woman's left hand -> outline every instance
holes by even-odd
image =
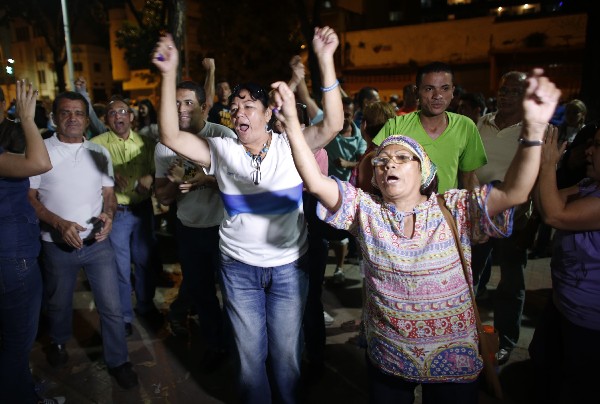
[[[332,28],[326,26],[321,28],[315,26],[315,30],[312,44],[315,54],[320,55],[326,55],[333,56],[333,55],[339,44],[339,39],[336,33]]]
[[[24,121],[28,119],[33,120],[35,115],[35,110],[38,91],[33,89],[33,83],[26,84],[26,80],[17,80],[16,87],[16,115],[19,120]]]

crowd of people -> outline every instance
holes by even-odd
[[[538,402],[572,402],[574,389],[579,403],[597,392],[595,360],[600,354],[594,342],[600,334],[598,212],[600,189],[600,129],[586,120],[586,104],[576,99],[565,104],[563,122],[555,121],[561,93],[540,69],[502,74],[494,104],[456,84],[452,66],[437,61],[418,68],[414,83],[403,87],[403,99],[381,100],[377,88],[365,87],[350,98],[335,75],[334,55],[340,40],[331,27],[315,28],[312,44],[321,78],[320,100],[308,89],[300,56],[290,60],[291,80],[274,82],[268,89],[249,81],[231,87],[227,79],[215,79],[215,60],[205,58],[206,82],[176,81],[180,53],[169,33],[159,38],[151,58],[161,77],[159,105],[145,98],[136,103],[115,93],[106,104],[92,104],[84,78],[77,78],[74,89],[57,95],[46,115],[31,84],[17,80],[14,107],[10,112],[0,89],[0,291],[0,389],[10,403],[62,403],[65,399],[39,397],[28,364],[41,313],[48,321],[47,361],[55,368],[69,364],[67,345],[73,334],[73,295],[79,270],[84,269],[100,320],[103,354],[107,370],[123,390],[140,384],[128,353],[128,337],[134,333],[134,318],[166,322],[172,335],[187,337],[189,314],[197,314],[206,349],[199,361],[208,372],[230,359],[235,365],[237,396],[244,403],[299,402],[303,352],[315,376],[324,368],[325,326],[333,321],[320,301],[329,247],[337,258],[332,283],[344,284],[344,263],[348,255],[358,256],[362,279],[362,316],[354,322],[360,346],[365,348],[370,403],[413,403],[417,385],[422,385],[423,403],[478,403],[482,362],[476,325],[476,303],[470,296],[484,294],[493,262],[501,272],[494,302],[494,325],[500,338],[495,358],[499,366],[507,362],[518,341],[526,289],[524,274],[528,259],[552,246],[553,294],[529,348],[536,372]],[[171,210],[182,278],[178,294],[165,314],[156,307],[154,298],[161,267],[154,222],[157,203]]]

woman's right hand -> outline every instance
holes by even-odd
[[[562,145],[558,145],[558,128],[553,125],[548,125],[545,142],[542,146],[541,165],[543,167],[551,167],[555,169],[563,154],[566,148],[567,144],[565,141]]]
[[[176,47],[171,34],[166,34],[161,36],[155,47],[152,57],[152,62],[162,74],[175,73],[178,65],[178,51]]]
[[[295,97],[293,92],[286,83],[280,81],[270,85],[273,89],[270,93],[271,98],[270,103],[270,107],[273,108],[273,112],[278,120],[281,121],[287,129],[291,123],[297,123],[299,128],[299,122],[297,113]]]
[[[38,91],[33,89],[32,83],[26,84],[26,80],[17,80],[16,85],[16,115],[19,120],[22,121],[29,119],[33,120],[35,115],[35,110],[38,92]]]

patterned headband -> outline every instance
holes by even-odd
[[[421,145],[415,140],[409,137],[401,135],[394,135],[386,138],[380,145],[376,151],[376,155],[379,155],[384,148],[392,144],[400,145],[406,148],[420,160],[421,166],[421,185],[420,189],[423,190],[429,186],[433,180],[437,172],[437,167],[431,160]],[[373,175],[372,183],[377,189],[378,187],[375,181],[375,177]]]

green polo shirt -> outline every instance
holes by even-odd
[[[134,205],[143,201],[149,198],[151,194],[140,194],[135,191],[135,187],[139,178],[149,174],[154,176],[155,169],[154,162],[154,157],[155,143],[152,139],[142,136],[131,130],[128,138],[124,140],[117,136],[114,132],[110,131],[97,136],[91,139],[91,142],[104,146],[110,153],[115,174],[127,178],[128,184],[125,189],[115,189],[118,204],[123,205]]]
[[[436,139],[431,139],[423,127],[420,120],[420,110],[411,113],[393,118],[387,121],[372,142],[376,145],[380,145],[386,137],[393,135],[404,135],[412,138],[419,142],[437,167],[438,182],[438,193],[442,193],[449,189],[458,188],[458,171],[466,172],[475,170],[486,164],[487,158],[479,131],[472,120],[462,115],[446,112],[448,119],[448,125],[444,132]]]

